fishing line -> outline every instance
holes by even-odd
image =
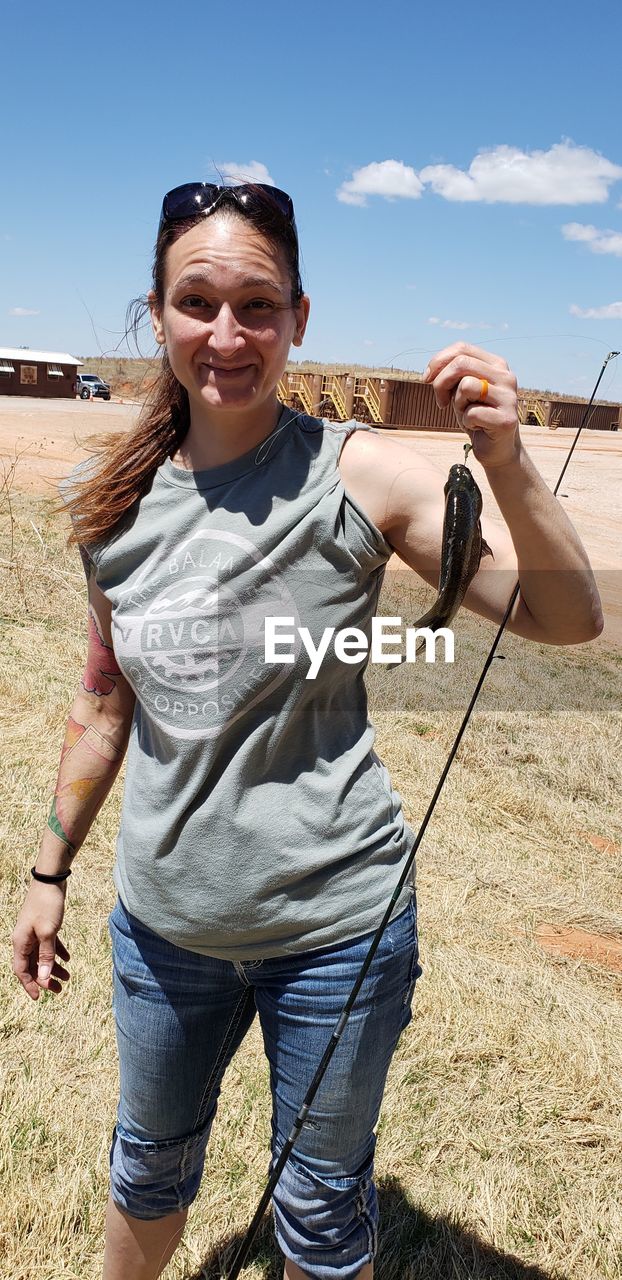
[[[596,338],[592,335],[559,333],[555,334],[549,334],[513,335],[505,334],[497,339],[485,337],[486,347],[516,341],[550,341],[560,339],[590,341],[603,346],[609,345],[605,340]],[[411,354],[434,354],[438,349],[438,345],[430,348],[412,348],[404,349],[395,354],[378,367],[384,368],[392,367],[393,361],[404,355]]]
[[[410,871],[470,718],[520,589],[520,584],[517,580],[461,723],[407,860],[382,919],[374,935],[365,959],[334,1029],[296,1117],[289,1135],[272,1169],[269,1179],[247,1231],[233,1259],[231,1269],[221,1275],[221,1280],[237,1280],[279,1178],[305,1122],[314,1099],[347,1023],[351,1011],[377,950]],[[553,492],[556,496],[580,435],[588,418],[589,412],[608,363],[621,353],[610,351],[604,362],[590,399]]]

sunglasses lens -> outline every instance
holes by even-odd
[[[241,186],[234,188],[238,202],[243,206],[257,204],[261,201],[262,197],[258,197],[256,193],[258,188],[262,193],[263,197],[267,196],[289,220],[293,221],[294,215],[292,199],[287,193],[278,188],[265,184],[256,184],[254,188],[249,189]]]
[[[164,197],[162,213],[163,219],[167,221],[191,216],[212,204],[217,197],[220,189],[216,184],[204,184],[188,183],[175,188]]]
[[[283,213],[294,222],[294,211],[292,199],[287,193],[277,188],[273,188],[272,193],[273,197]]]

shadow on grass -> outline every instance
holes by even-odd
[[[538,1266],[522,1262],[518,1257],[487,1244],[455,1220],[441,1216],[432,1216],[417,1208],[404,1193],[397,1178],[385,1178],[377,1181],[381,1221],[375,1280],[567,1280],[560,1270],[546,1271]],[[282,1280],[283,1259],[274,1239],[271,1218],[267,1214],[251,1248],[247,1265],[259,1266],[262,1280]],[[241,1231],[224,1241],[206,1257],[201,1268],[186,1276],[184,1280],[221,1280],[244,1236]]]

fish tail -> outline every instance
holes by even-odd
[[[427,628],[435,631],[442,627],[446,626],[450,620],[451,616],[450,612],[437,610],[434,606],[411,626],[418,631],[418,629]]]

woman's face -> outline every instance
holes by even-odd
[[[251,411],[276,401],[276,386],[284,370],[291,344],[301,345],[310,305],[306,297],[292,307],[290,281],[283,251],[269,242],[244,218],[215,213],[185,233],[169,247],[166,258],[163,307],[159,306],[152,290],[148,296],[156,342],[166,345],[168,357],[175,376],[188,392],[192,412],[207,419],[225,413]]]

